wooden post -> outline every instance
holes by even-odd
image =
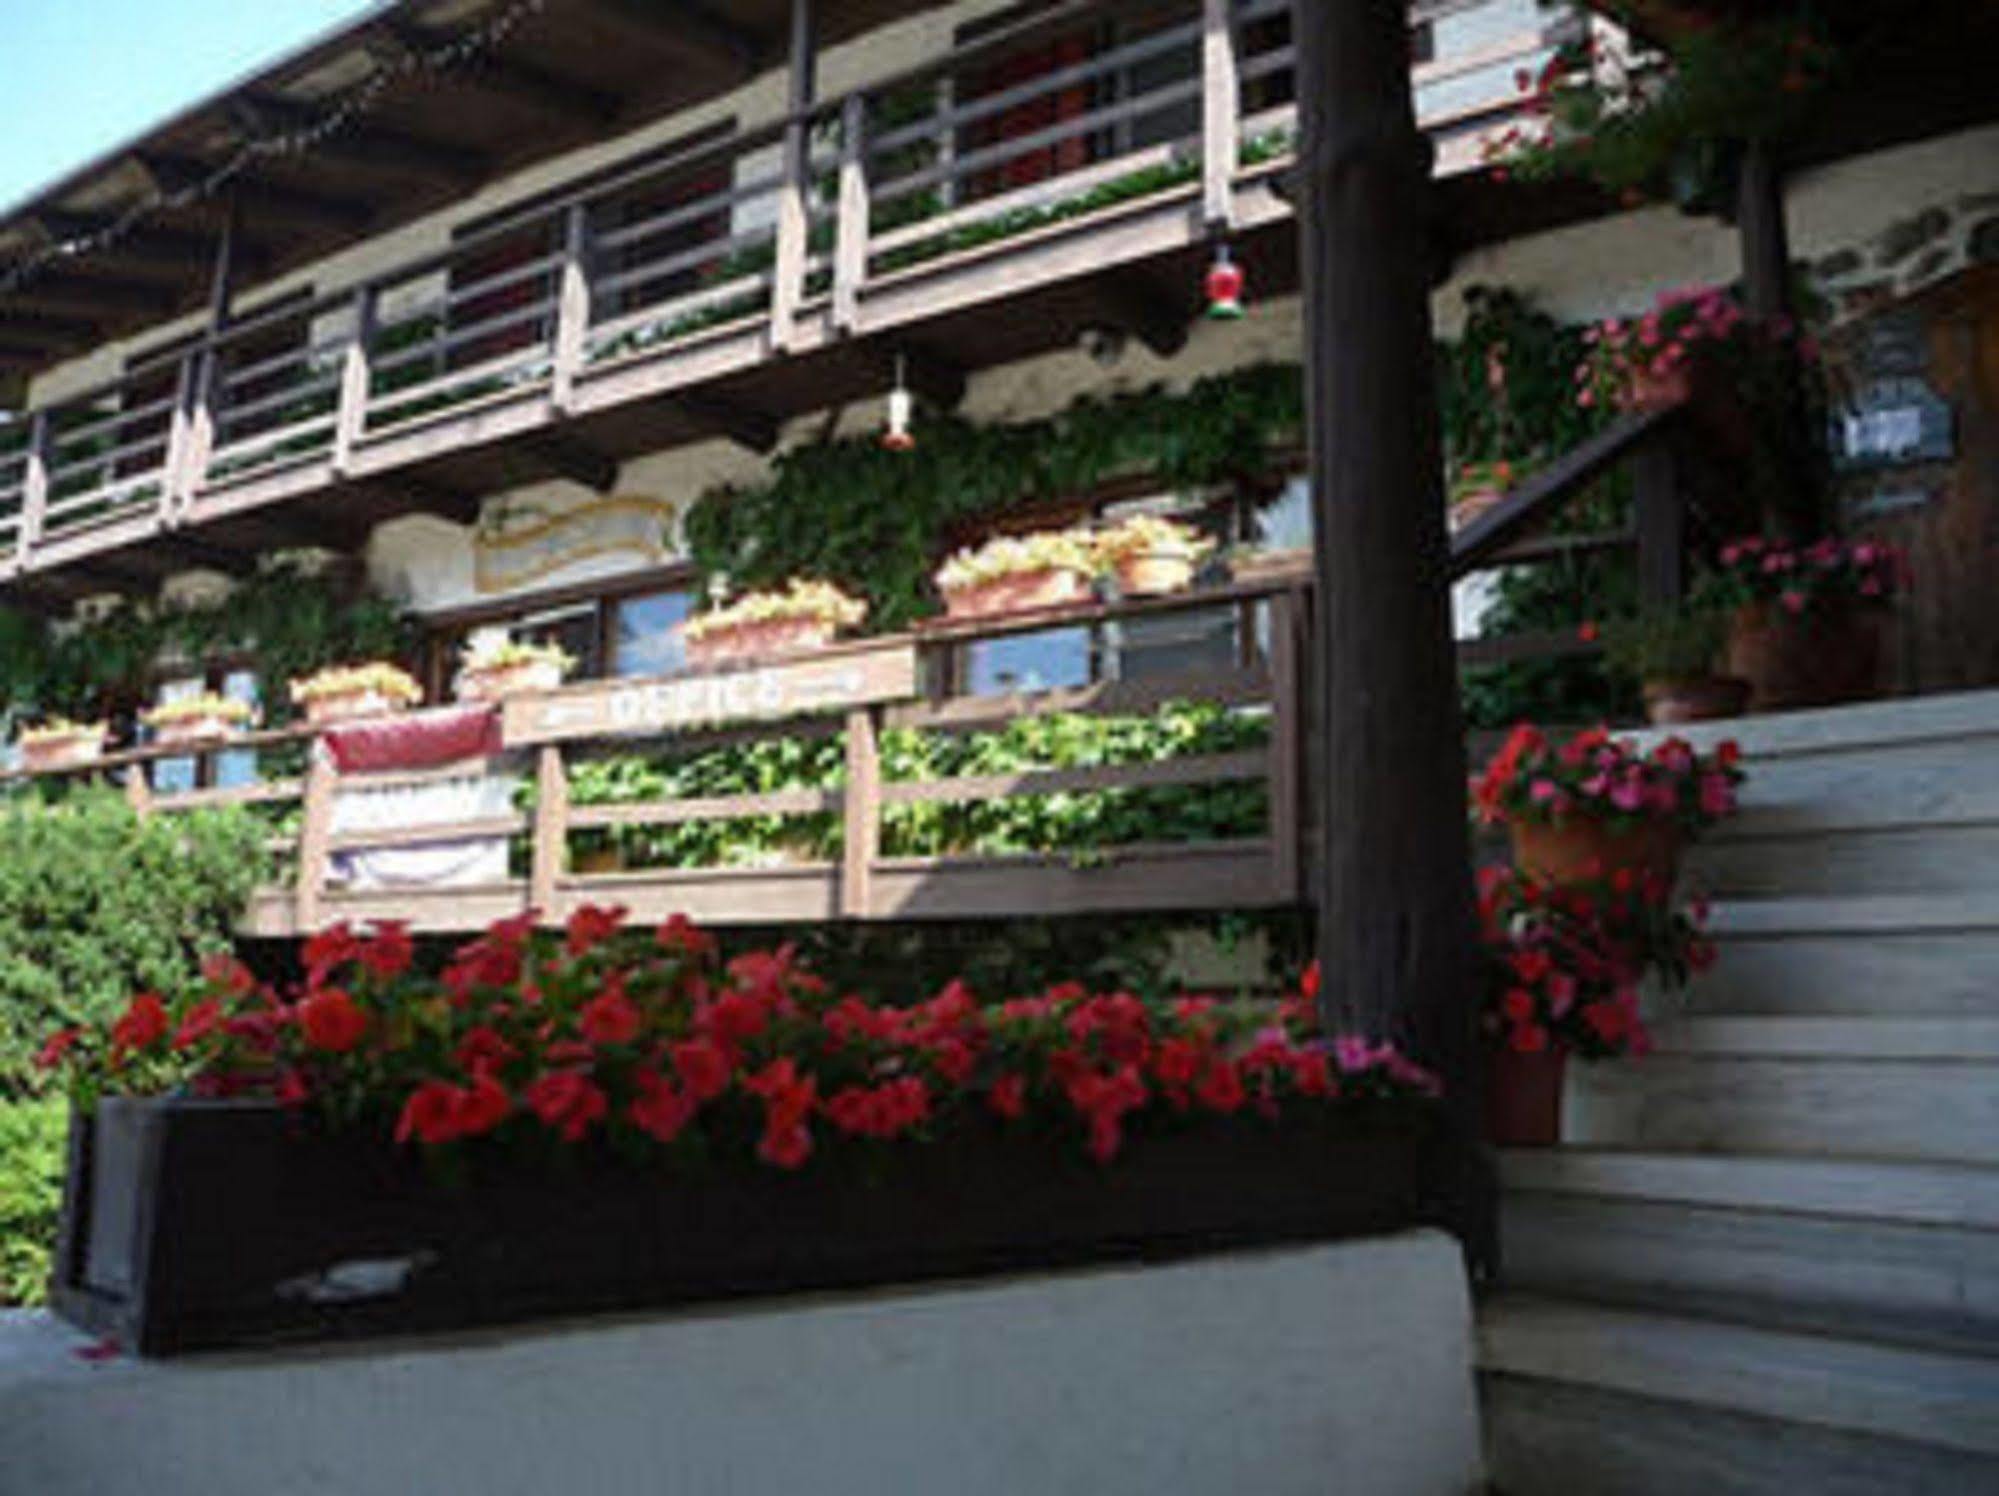
[[[1782,177],[1771,147],[1763,141],[1744,144],[1738,183],[1737,216],[1746,310],[1756,317],[1769,318],[1790,315],[1789,254]]]
[[[1202,46],[1203,216],[1209,231],[1223,231],[1233,226],[1233,179],[1239,163],[1240,97],[1231,0],[1203,0]]]
[[[537,794],[532,840],[530,902],[543,921],[553,922],[559,917],[557,907],[559,880],[565,868],[569,804],[569,787],[561,747],[550,742],[539,750],[537,773]]]
[[[849,712],[846,724],[846,784],[844,802],[843,859],[840,899],[841,915],[859,920],[871,914],[873,865],[880,847],[881,793],[878,733],[880,709],[866,706]]]
[[[1301,842],[1303,834],[1301,755],[1304,747],[1301,719],[1303,681],[1301,675],[1299,598],[1294,591],[1273,594],[1268,600],[1269,640],[1268,672],[1271,700],[1268,812],[1276,897],[1286,902],[1298,898],[1301,887]]]
[[[556,410],[565,414],[571,406],[576,378],[583,367],[591,310],[588,237],[588,208],[584,202],[573,203],[564,215],[564,239],[557,297],[557,316],[553,342],[552,400]]]
[[[332,459],[334,471],[343,475],[349,471],[354,448],[365,432],[371,391],[369,348],[375,332],[378,306],[378,289],[370,283],[362,287],[355,296],[352,333],[343,353]]]
[[[25,571],[30,563],[32,550],[39,542],[45,521],[50,485],[51,432],[48,409],[36,410],[32,420],[25,460],[20,523],[17,539],[17,551],[20,565]]]
[[[316,930],[320,919],[321,897],[327,869],[337,771],[323,739],[313,738],[308,749],[308,763],[302,793],[302,820],[298,847],[294,914],[296,931],[302,935]]]
[[[170,488],[177,489],[176,510],[184,510],[204,481],[215,437],[213,404],[219,380],[219,354],[215,342],[229,321],[233,283],[233,262],[238,214],[234,199],[229,202],[218,239],[211,281],[207,328],[202,344],[191,356],[195,361],[185,406],[184,443],[178,471],[172,474]]]
[[[801,116],[813,101],[816,64],[812,0],[792,0],[790,35],[790,63],[787,108],[792,118],[784,133],[782,177],[778,195],[771,307],[771,339],[776,350],[787,351],[794,345],[796,311],[803,294],[809,230],[810,136],[808,124]]]
[[[856,91],[845,100],[842,113],[842,142],[839,178],[839,200],[833,278],[833,324],[836,331],[851,334],[859,329],[859,293],[867,272],[870,206],[866,166],[866,106],[864,94]]]
[[[124,781],[125,797],[129,806],[137,817],[143,820],[152,812],[152,791],[146,775],[144,764],[133,764],[127,767]]]
[[[1296,7],[1302,128],[1300,218],[1307,414],[1316,534],[1316,639],[1324,722],[1313,770],[1320,801],[1318,904],[1322,1009],[1329,1028],[1396,1040],[1438,1071],[1462,1105],[1472,1085],[1478,962],[1466,817],[1467,771],[1449,607],[1449,569],[1429,302],[1429,249],[1425,223],[1432,153],[1415,124],[1409,72],[1406,6],[1399,0],[1326,0]]]
[[[1684,591],[1685,509],[1679,483],[1677,456],[1670,436],[1655,436],[1633,459],[1634,507],[1640,596],[1646,606],[1670,606],[1679,602]]]

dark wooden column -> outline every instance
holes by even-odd
[[[1466,812],[1467,770],[1449,607],[1448,555],[1429,297],[1430,148],[1414,126],[1406,6],[1399,0],[1317,0],[1296,7],[1303,134],[1300,191],[1307,413],[1314,494],[1322,735],[1314,765],[1322,811],[1317,894],[1323,1011],[1331,1027],[1402,1041],[1465,1095],[1472,1071],[1477,962]]]
[[[1746,310],[1759,317],[1770,318],[1790,314],[1789,277],[1789,251],[1781,173],[1769,144],[1751,141],[1744,146],[1738,182],[1737,217]]]

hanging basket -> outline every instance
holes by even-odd
[[[1566,885],[1612,876],[1622,869],[1658,878],[1668,888],[1676,881],[1682,839],[1677,827],[1664,822],[1646,822],[1627,829],[1612,829],[1604,820],[1572,816],[1560,822],[1514,820],[1509,827],[1515,867],[1543,883]]]
[[[1562,1142],[1562,1107],[1567,1051],[1553,1045],[1537,1053],[1524,1053],[1505,1046],[1487,1050],[1484,1102],[1485,1128],[1488,1141],[1503,1147],[1552,1147]]]

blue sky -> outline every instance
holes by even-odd
[[[7,127],[0,131],[0,208],[6,207],[266,60],[367,9],[370,0],[0,0],[0,98],[6,101]]]

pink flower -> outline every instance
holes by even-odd
[[[1535,780],[1530,787],[1530,798],[1533,803],[1543,805],[1558,801],[1562,793],[1559,786],[1550,780],[1544,778]]]
[[[1701,777],[1699,788],[1700,809],[1704,815],[1714,818],[1724,817],[1732,813],[1735,808],[1736,800],[1734,786],[1725,774],[1708,774]]]
[[[1644,783],[1638,775],[1634,774],[1625,777],[1613,787],[1610,797],[1612,804],[1621,811],[1635,812],[1643,808],[1646,801],[1646,793]]]
[[[1781,594],[1780,601],[1783,607],[1789,612],[1794,615],[1800,614],[1805,610],[1807,599],[1804,594],[1794,589],[1788,589]]]

